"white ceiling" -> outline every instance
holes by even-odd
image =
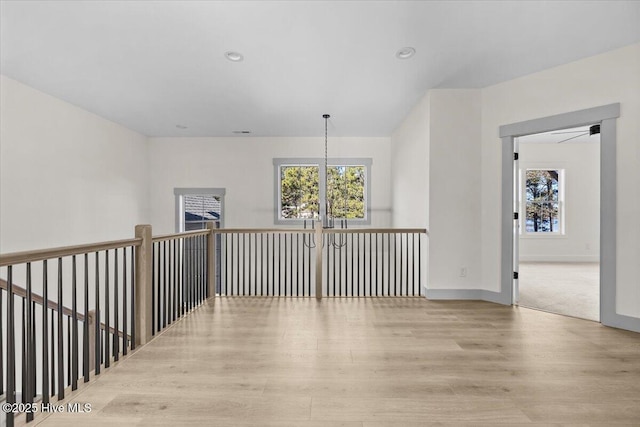
[[[479,88],[640,41],[640,1],[629,1],[301,1],[1,1],[0,63],[3,74],[149,136],[231,136],[233,130],[252,130],[252,136],[318,136],[324,134],[323,112],[331,114],[330,136],[388,136],[429,88]],[[395,59],[397,49],[412,45],[418,53],[410,60]],[[223,57],[230,49],[244,54],[244,62],[233,63]]]

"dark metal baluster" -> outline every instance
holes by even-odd
[[[336,276],[336,247],[334,246],[336,241],[336,235],[334,234],[330,234],[333,238],[333,242],[331,245],[331,250],[333,253],[333,261],[332,265],[333,271],[333,296],[337,298],[338,294],[336,291],[336,281],[337,283]]]
[[[394,296],[397,296],[397,270],[398,272],[397,265],[397,260],[396,251],[397,245],[396,238],[396,234],[393,234],[394,252],[394,258],[393,256],[394,262],[394,275],[393,273],[394,279]]]
[[[260,252],[261,266],[260,271],[261,271],[260,275],[261,279],[260,280],[261,290],[260,295],[264,297],[264,276],[265,262],[264,241],[264,233],[260,233]]]
[[[296,253],[295,251],[296,257],[296,294],[297,298],[299,296],[300,274],[300,264],[299,266],[300,260],[300,251],[299,246],[300,248],[299,239],[300,235],[297,233],[295,234],[296,238]]]
[[[57,346],[58,356],[58,400],[64,399],[64,346],[63,341],[64,337],[63,332],[63,301],[62,258],[58,258],[58,301],[57,330],[58,334],[57,338],[58,342]]]
[[[368,233],[369,235],[369,288],[369,296],[372,296],[373,274],[372,275],[373,264],[373,260],[372,255],[373,251],[372,238],[372,233]]]
[[[109,288],[110,286],[109,263],[109,250],[105,250],[105,311],[104,344],[104,362],[105,368],[109,368],[111,355],[110,354],[110,308],[110,292]]]
[[[405,282],[404,280],[403,282],[403,265],[404,267],[403,258],[403,236],[402,232],[399,236],[400,244],[399,242],[400,248],[400,261],[399,265],[400,287],[400,295],[403,295],[403,286]]]
[[[269,262],[269,234],[267,234],[267,297],[269,294],[269,266],[271,266],[271,295],[273,295],[273,288],[275,281],[275,273],[276,253],[273,249],[273,245],[275,241],[275,234],[271,240],[271,262]]]
[[[20,358],[21,362],[21,377],[20,387],[21,403],[26,403],[26,383],[24,380],[27,374],[26,370],[27,366],[25,362],[27,357],[26,350],[26,333],[25,329],[26,319],[26,306],[25,308],[26,301],[24,297],[20,298],[21,303],[20,324],[19,329],[21,332],[21,354]],[[16,385],[16,392],[17,390],[17,383]]]
[[[35,391],[31,389],[32,381],[36,374],[35,369],[31,370],[35,363],[35,348],[33,345],[33,332],[32,291],[32,286],[31,263],[26,263],[26,326],[24,329],[26,332],[26,360],[23,360],[23,365],[27,365],[27,369],[22,370],[27,374],[22,377],[24,395],[23,396],[23,403],[32,404]],[[33,420],[34,416],[33,412],[27,411],[26,418],[28,422]]]
[[[229,234],[231,235],[228,235],[230,243],[229,244],[228,249],[229,247],[228,254],[229,267],[228,270],[229,274],[228,275],[228,280],[230,280],[230,282],[228,288],[228,295],[233,295],[233,280],[234,276],[233,261],[234,258],[233,253],[234,255],[233,246],[233,240],[234,234]]]
[[[78,326],[77,303],[77,267],[76,258],[75,254],[72,258],[72,313],[73,329],[71,339],[72,347],[69,355],[68,356],[71,360],[71,384],[72,390],[77,390],[78,370]]]
[[[354,233],[350,233],[351,242],[351,246],[350,267],[351,273],[350,277],[351,291],[351,296],[355,295],[354,294],[354,260],[355,250],[354,243],[355,237]]]
[[[248,255],[249,261],[249,295],[251,295],[251,276],[254,271],[255,273],[257,266],[258,268],[258,264],[257,251],[255,254],[256,256],[255,258],[251,258],[253,254],[251,250],[252,245],[255,253],[256,247],[257,249],[257,243],[253,245],[251,244],[251,237],[254,236],[254,233],[250,233],[249,236],[249,251]],[[253,285],[256,286],[255,279],[255,274],[254,276],[254,280]],[[253,259],[253,263],[251,262]]]
[[[347,296],[348,294],[348,248],[347,244],[348,242],[349,234],[343,233],[344,244],[340,251],[341,257],[344,261],[344,267],[340,271],[344,273],[344,295]],[[342,265],[342,260],[341,263]]]
[[[152,260],[151,271],[152,275],[151,282],[151,300],[152,316],[151,322],[152,328],[152,335],[155,335],[156,327],[156,302],[155,304],[156,298],[156,280],[157,276],[156,271],[156,243],[152,243]]]
[[[123,271],[122,278],[123,276],[122,297],[123,295],[122,312],[123,323],[122,330],[123,335],[122,342],[122,352],[123,356],[127,355],[128,347],[128,334],[127,303],[127,249],[128,248],[124,247],[122,261],[123,259]]]
[[[406,275],[405,281],[406,283],[406,287],[405,285],[406,292],[405,296],[409,296],[409,233],[405,234],[405,247],[406,263],[405,267]]]
[[[135,332],[136,328],[135,321],[136,318],[135,313],[135,257],[135,251],[134,247],[131,247],[130,262],[130,270],[131,278],[130,282],[131,286],[130,311],[131,327],[130,326],[131,334],[131,350],[134,350],[136,345]]]
[[[203,273],[201,262],[201,257],[202,249],[200,243],[200,236],[194,236],[194,239],[196,248],[194,260],[195,279],[194,284],[194,303],[193,307],[196,308],[199,304],[201,300],[201,285]]]
[[[240,233],[236,234],[237,243],[236,252],[236,284],[237,293],[234,295],[240,295]]]
[[[206,297],[206,281],[207,277],[206,254],[206,248],[205,244],[204,235],[199,236],[201,250],[200,253],[200,262],[202,274],[201,273],[200,300],[200,304],[204,301]]]
[[[94,375],[100,375],[101,355],[101,329],[100,294],[99,258],[99,254],[97,251],[95,254],[95,320],[94,324],[95,334],[94,339],[95,341],[94,346],[95,368]]]
[[[31,359],[29,362],[29,368],[33,374],[30,377],[31,402],[36,399],[37,393],[37,344],[36,340],[37,334],[37,327],[36,320],[37,304],[34,300],[31,303],[31,325],[32,323],[31,332],[31,338],[30,342],[31,350]],[[0,362],[0,370],[2,370],[2,365]],[[0,314],[0,320],[1,318],[1,312]],[[0,328],[1,326],[1,320],[0,322]],[[2,342],[1,338],[0,342]]]
[[[185,248],[184,253],[185,259],[184,263],[185,275],[184,273],[185,281],[184,287],[185,297],[185,313],[189,313],[191,305],[190,298],[191,294],[190,289],[190,285],[192,278],[192,243],[191,238],[187,237],[185,240]]]
[[[375,269],[375,290],[376,288],[375,296],[378,296],[379,292],[379,279],[378,274],[379,268],[379,264],[378,260],[379,260],[378,241],[378,233],[375,233],[374,237],[375,241],[376,264]]]
[[[13,270],[13,266],[7,266],[7,343],[6,350],[7,354],[6,375],[7,379],[6,396],[6,403],[11,404],[16,403],[15,382],[15,348],[14,301],[12,277]],[[14,426],[14,414],[11,412],[7,412],[6,419],[6,425],[10,427]]]
[[[255,263],[254,272],[254,281],[255,291],[254,295],[259,295],[258,290],[258,277],[257,273],[258,269],[258,242],[257,237],[258,239],[258,235],[257,233],[253,233],[255,243],[254,248],[254,259]]]
[[[225,276],[224,285],[224,289],[223,294],[226,295],[228,294],[227,289],[228,288],[229,272],[230,271],[229,262],[231,259],[229,248],[229,234],[224,234],[225,238],[225,245],[224,250],[225,258],[224,256],[225,264],[224,274]]]
[[[421,259],[422,261],[421,254],[421,239],[419,234],[418,237],[418,295],[421,295],[422,288],[421,285],[421,281],[422,277],[421,272],[421,266],[422,264]]]
[[[391,296],[391,233],[387,234],[387,291],[387,295]]]
[[[178,278],[177,271],[178,273],[177,252],[177,240],[173,238],[172,242],[173,276],[172,274],[173,286],[173,298],[172,319],[175,321],[179,317],[178,296]]]
[[[118,287],[119,289],[118,251],[117,247],[114,251],[114,329],[115,331],[113,337],[113,348],[112,352],[115,361],[119,361],[119,351],[120,353],[119,344],[119,333],[119,294]]]
[[[334,278],[335,276],[335,271],[337,268],[338,285],[337,290],[338,288],[338,294],[343,297],[342,286],[342,249],[340,245],[341,244],[341,240],[340,240],[342,236],[336,236],[338,243],[338,247],[334,249],[337,250],[338,256],[338,260],[337,267],[334,260]]]
[[[252,274],[255,262],[252,256],[253,254],[253,249],[254,245],[252,241],[252,233],[247,233],[248,247],[245,248],[244,255],[245,259],[248,263],[248,267],[244,270],[247,277],[244,280],[245,286],[247,289],[247,295],[251,296],[253,291],[252,290]]]
[[[72,317],[66,315],[67,323],[67,372],[66,381],[67,381],[65,385],[67,386],[71,384],[71,380],[72,360],[71,353],[72,349],[71,342]]]
[[[43,294],[42,317],[42,385],[42,403],[49,403],[49,373],[48,369],[49,365],[48,355],[49,353],[48,330],[49,329],[48,324],[48,277],[47,260],[43,260],[43,288],[42,292]]]
[[[167,242],[165,239],[163,242],[162,254],[163,252],[163,264],[162,268],[163,280],[163,299],[162,303],[163,307],[163,319],[162,326],[163,324],[163,329],[167,327],[168,321],[168,295],[167,272]]]
[[[331,235],[327,233],[326,236],[326,255],[327,253],[326,260],[326,290],[327,296],[329,296],[331,287],[330,280],[330,250],[331,246],[329,236]]]
[[[190,302],[190,311],[195,308],[195,297],[197,274],[196,254],[197,248],[197,243],[195,237],[191,237],[191,258],[190,262],[191,274],[191,280],[189,284],[189,292],[190,296],[189,300]]]
[[[360,235],[359,232],[356,236],[357,240],[357,267],[356,278],[357,276],[356,283],[356,289],[355,291],[358,295],[360,291],[360,286],[361,280],[360,275],[361,271],[360,264],[361,255],[360,240]]]
[[[56,377],[56,363],[55,365],[56,355],[55,324],[55,311],[53,308],[51,311],[51,316],[50,320],[51,324],[51,335],[50,339],[51,345],[51,363],[50,367],[51,377],[51,385],[50,383],[52,397],[56,396],[56,384],[57,386]]]
[[[309,246],[307,249],[307,283],[308,291],[307,295],[311,297],[311,273],[312,269],[311,264],[311,241],[312,243],[311,237],[311,233],[307,236],[309,240]],[[318,248],[316,248],[316,250],[321,250]]]
[[[284,237],[284,294],[286,297],[287,293],[287,287],[289,280],[288,281],[287,270],[287,257],[288,253],[287,246],[287,239],[288,235],[284,233],[283,239]]]
[[[278,296],[282,296],[281,291],[281,240],[281,234],[278,234]]]
[[[412,265],[411,269],[412,275],[412,296],[415,296],[415,233],[414,233],[410,236],[412,236],[411,245],[411,253]]]

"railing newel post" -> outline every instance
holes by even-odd
[[[136,247],[135,278],[135,303],[136,345],[142,345],[150,341],[152,337],[152,265],[153,261],[152,256],[152,229],[151,225],[136,225],[135,230],[135,236],[142,239],[141,245]]]

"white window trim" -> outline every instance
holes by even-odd
[[[563,239],[567,238],[566,210],[566,166],[557,164],[542,164],[536,163],[534,164],[522,164],[520,170],[520,212],[523,213],[519,216],[520,222],[520,237],[527,239]],[[559,175],[558,192],[558,196],[559,222],[560,230],[552,232],[528,232],[526,229],[526,209],[527,205],[526,196],[526,170],[557,170]]]
[[[318,166],[319,170],[319,211],[321,218],[326,218],[326,198],[324,158],[273,158],[274,172],[274,223],[282,225],[303,225],[304,219],[284,219],[280,217],[281,208],[280,205],[281,198],[280,169],[283,166]],[[348,225],[371,225],[371,180],[372,158],[327,158],[328,166],[365,166],[365,184],[364,188],[365,218],[361,219],[348,219]]]

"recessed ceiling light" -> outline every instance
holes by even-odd
[[[176,128],[181,129],[187,129],[187,126],[179,124],[178,125],[177,123]]]
[[[229,60],[233,62],[239,62],[243,60],[243,56],[241,53],[233,51],[228,51],[225,53],[225,57]]]
[[[408,59],[415,55],[416,50],[412,47],[404,47],[396,52],[396,57],[399,59]]]
[[[252,132],[248,130],[233,130],[235,131],[231,131],[235,134],[249,134]]]

